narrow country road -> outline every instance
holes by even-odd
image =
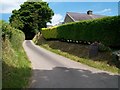
[[[118,76],[111,73],[95,69],[96,68],[89,67],[86,65],[84,65],[66,58],[62,56],[55,54],[36,45],[30,40],[26,40],[25,42],[24,40],[23,46],[32,64],[33,72],[33,74],[31,80],[30,88],[118,88]]]

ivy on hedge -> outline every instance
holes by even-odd
[[[62,25],[49,28],[43,28],[42,31],[43,37],[46,39],[56,39],[60,40],[62,39],[67,40],[80,41],[84,41],[91,42],[98,41],[108,46],[120,46],[120,29],[119,25],[120,23],[120,16],[111,16],[113,17],[108,17],[102,18],[91,20],[87,20],[78,22],[70,23]]]

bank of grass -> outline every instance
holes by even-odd
[[[48,44],[43,44],[45,45],[39,45],[42,47],[48,50],[58,54],[66,57],[72,60],[85,64],[89,66],[103,70],[115,73],[119,73],[118,72],[119,69],[114,66],[109,66],[106,62],[94,61],[89,59],[81,58],[78,57],[74,55],[61,51],[57,49],[50,48]]]
[[[71,54],[67,52],[65,52],[57,48],[55,48],[51,47],[51,43],[54,43],[55,46],[54,47],[56,46],[59,47],[63,45],[61,44],[65,42],[59,42],[59,44],[55,42],[57,41],[47,41],[40,36],[38,34],[38,38],[37,36],[33,39],[33,43],[34,42],[38,45],[39,45],[44,48],[48,50],[58,54],[66,57],[72,60],[82,63],[95,68],[107,71],[118,74],[118,72],[120,69],[115,66],[111,65],[111,67],[108,63],[107,65],[107,61],[103,60],[97,61],[99,60],[94,60],[86,58],[81,58],[75,55]],[[64,50],[66,50],[66,47],[63,47]]]
[[[29,82],[29,78],[31,77],[31,64],[27,57],[27,56],[22,46],[22,44],[24,40],[25,37],[23,33],[20,31],[13,28],[8,24],[4,22],[2,24],[2,27],[3,25],[2,29],[4,33],[2,35],[2,88],[25,88],[27,87]],[[8,32],[9,29],[9,34]]]

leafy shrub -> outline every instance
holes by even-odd
[[[120,21],[120,16],[115,16],[111,17],[107,17],[98,19],[90,20],[83,21],[70,23],[58,26],[57,27],[47,28],[42,29],[42,33],[45,39],[57,39],[61,40],[62,39],[66,40],[81,41],[85,41],[90,42],[99,41],[105,45],[108,46],[120,46],[120,37],[119,39],[120,33],[120,29],[119,25]]]
[[[98,46],[98,50],[101,52],[110,51],[111,50],[108,46],[107,48],[104,44],[99,43]]]
[[[0,25],[2,25],[1,30],[2,28],[2,36],[4,39],[7,35],[9,38],[12,36],[12,27],[11,29],[10,25],[7,25],[9,24],[4,21],[0,21]]]
[[[22,43],[24,39],[25,38],[24,33],[21,31],[10,26],[7,22],[4,21],[0,21],[0,25],[2,25],[1,29],[2,29],[2,38],[5,38],[8,37],[10,39],[11,42],[13,40],[15,41],[15,40],[18,40],[18,42]],[[17,39],[13,39],[13,38],[17,38]],[[22,39],[22,40],[18,40],[18,39]],[[21,38],[21,36],[23,37]],[[22,42],[19,41],[22,41]]]

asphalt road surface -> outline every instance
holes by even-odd
[[[31,78],[31,81],[30,88],[118,88],[118,76],[114,74],[104,71],[99,70],[88,66],[71,60],[59,55],[53,53],[36,45],[30,40],[25,40],[23,44],[23,46],[27,54],[30,61],[31,61],[33,70],[33,74]]]

